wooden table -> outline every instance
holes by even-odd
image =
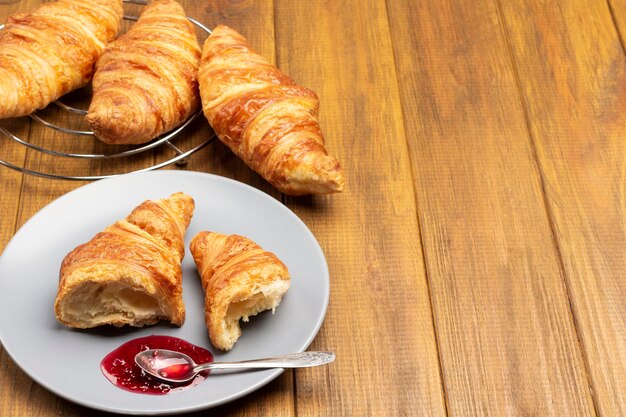
[[[331,271],[331,298],[326,320],[311,348],[335,350],[339,359],[332,366],[286,373],[260,391],[225,406],[195,415],[289,416],[625,416],[626,407],[626,1],[611,0],[361,1],[214,0],[198,2],[184,1],[188,14],[211,26],[224,22],[243,32],[256,48],[301,83],[317,91],[321,98],[321,121],[330,151],[340,157],[348,179],[344,194],[326,197],[291,198],[280,195],[216,141],[192,157],[185,169],[209,172],[240,180],[279,198],[309,225],[324,249]],[[0,248],[4,247],[16,230],[45,204],[83,183],[43,179],[0,168]],[[94,412],[56,397],[29,379],[4,352],[0,354],[0,414],[4,416],[92,416]],[[86,164],[44,156],[1,137],[0,156],[32,169],[81,170],[86,174],[135,169],[168,153],[160,150],[137,160]],[[35,143],[53,145],[65,138],[24,118],[1,123]],[[0,4],[1,19],[18,10],[28,10],[37,0],[6,4]],[[193,143],[202,141],[210,131],[204,119],[187,133]],[[99,150],[102,145],[85,142],[85,150]]]

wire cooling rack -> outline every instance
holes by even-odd
[[[146,144],[121,151],[113,151],[106,153],[83,153],[67,152],[51,149],[32,143],[25,139],[19,137],[5,128],[0,126],[0,132],[10,139],[37,152],[60,158],[76,158],[86,160],[110,160],[118,158],[127,158],[162,146],[166,146],[172,149],[176,155],[170,159],[133,171],[104,175],[65,175],[48,172],[42,172],[21,167],[0,158],[0,165],[27,174],[52,179],[75,180],[96,180],[115,176],[131,172],[140,172],[158,169],[172,164],[185,165],[191,155],[208,145],[215,137],[214,132],[203,142],[186,150],[180,149],[174,142],[187,127],[202,114],[201,110],[194,114],[180,126]],[[93,131],[74,129],[57,125],[54,121],[46,120],[42,114],[41,110],[30,115],[31,119],[48,128],[70,135],[69,137],[75,140],[75,136],[82,136],[96,141]],[[74,107],[57,100],[54,105],[66,112],[77,117],[84,117],[86,110]],[[196,27],[210,35],[211,30],[193,18],[187,17]],[[139,0],[123,0],[126,4],[146,5],[147,1]],[[138,16],[125,14],[123,19],[131,21],[138,21]],[[4,24],[0,24],[0,30],[4,28]]]

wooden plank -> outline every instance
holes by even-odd
[[[513,54],[542,174],[557,241],[563,260],[571,303],[589,368],[591,385],[599,416],[626,415],[626,320],[626,280],[626,259],[623,249],[626,243],[624,184],[626,117],[626,57],[607,2],[578,0],[563,2],[558,6],[535,1],[501,2],[506,28],[510,36]],[[626,28],[626,5],[622,2],[610,1],[624,35]]]
[[[417,196],[424,249],[439,345],[448,410],[450,416],[563,415],[592,416],[594,412],[583,361],[569,307],[558,256],[544,205],[541,186],[507,45],[501,29],[496,2],[451,1],[407,3],[399,0],[389,0],[390,22]]]
[[[427,286],[422,257],[414,196],[385,5],[384,0],[349,4],[344,2],[296,2],[276,0],[277,63],[282,69],[300,83],[318,92],[321,100],[321,122],[330,152],[338,156],[345,171],[348,184],[344,193],[326,197],[288,198],[287,203],[304,221],[318,238],[326,254],[331,274],[331,299],[325,323],[311,348],[334,350],[338,356],[337,362],[327,367],[296,372],[297,412],[299,416],[331,415],[336,416],[367,415],[376,416],[445,415],[438,360]]]

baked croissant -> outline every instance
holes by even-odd
[[[8,18],[5,28],[0,33],[0,118],[24,116],[44,107],[68,92],[87,85],[92,77],[95,63],[107,44],[116,37],[123,13],[122,0],[60,0],[41,4],[28,14],[16,14]]]
[[[66,256],[61,265],[59,286],[54,308],[58,321],[68,326],[78,328],[90,328],[106,324],[140,326],[155,323],[160,320],[167,320],[178,327],[184,323],[185,311],[182,296],[182,281],[181,262],[184,255],[184,235],[193,215],[194,203],[192,198],[180,192],[172,195],[168,198],[155,201],[148,200],[139,205],[125,219],[110,225],[88,242],[77,247]]]
[[[269,309],[273,311],[279,304],[290,283],[290,277],[286,266],[272,253],[264,250],[250,239],[237,235],[227,235],[203,231],[195,236],[189,246],[201,277],[203,288],[205,292],[205,318],[210,340],[215,347],[224,350],[230,350],[241,335],[239,320],[248,321],[249,317]]]
[[[323,194],[343,191],[344,177],[338,160],[328,154],[317,118],[319,101],[315,92],[300,86],[261,56],[255,53],[245,39],[235,31],[225,26],[221,25],[216,27],[204,43],[199,74],[200,93],[204,113],[219,138],[248,165],[283,193],[294,195],[316,193]]]
[[[93,97],[86,118],[96,136],[108,144],[135,144],[144,143],[180,125],[198,109],[200,101],[198,90],[197,75],[200,53],[200,48],[192,25],[187,18],[182,6],[173,0],[155,0],[145,7],[138,20],[127,33],[108,45],[97,64],[93,82]]]

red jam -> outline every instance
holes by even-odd
[[[198,375],[191,381],[184,384],[173,384],[162,381],[148,375],[135,363],[134,358],[137,353],[150,349],[166,349],[178,351],[187,354],[197,363],[213,362],[213,356],[208,350],[172,336],[165,336],[153,335],[146,337],[138,338],[127,342],[107,355],[101,362],[101,369],[106,378],[112,383],[118,387],[125,390],[138,393],[156,395],[162,395],[185,390],[204,381],[208,373],[204,372]],[[187,364],[173,363],[162,371],[171,377],[188,374],[189,369]]]

